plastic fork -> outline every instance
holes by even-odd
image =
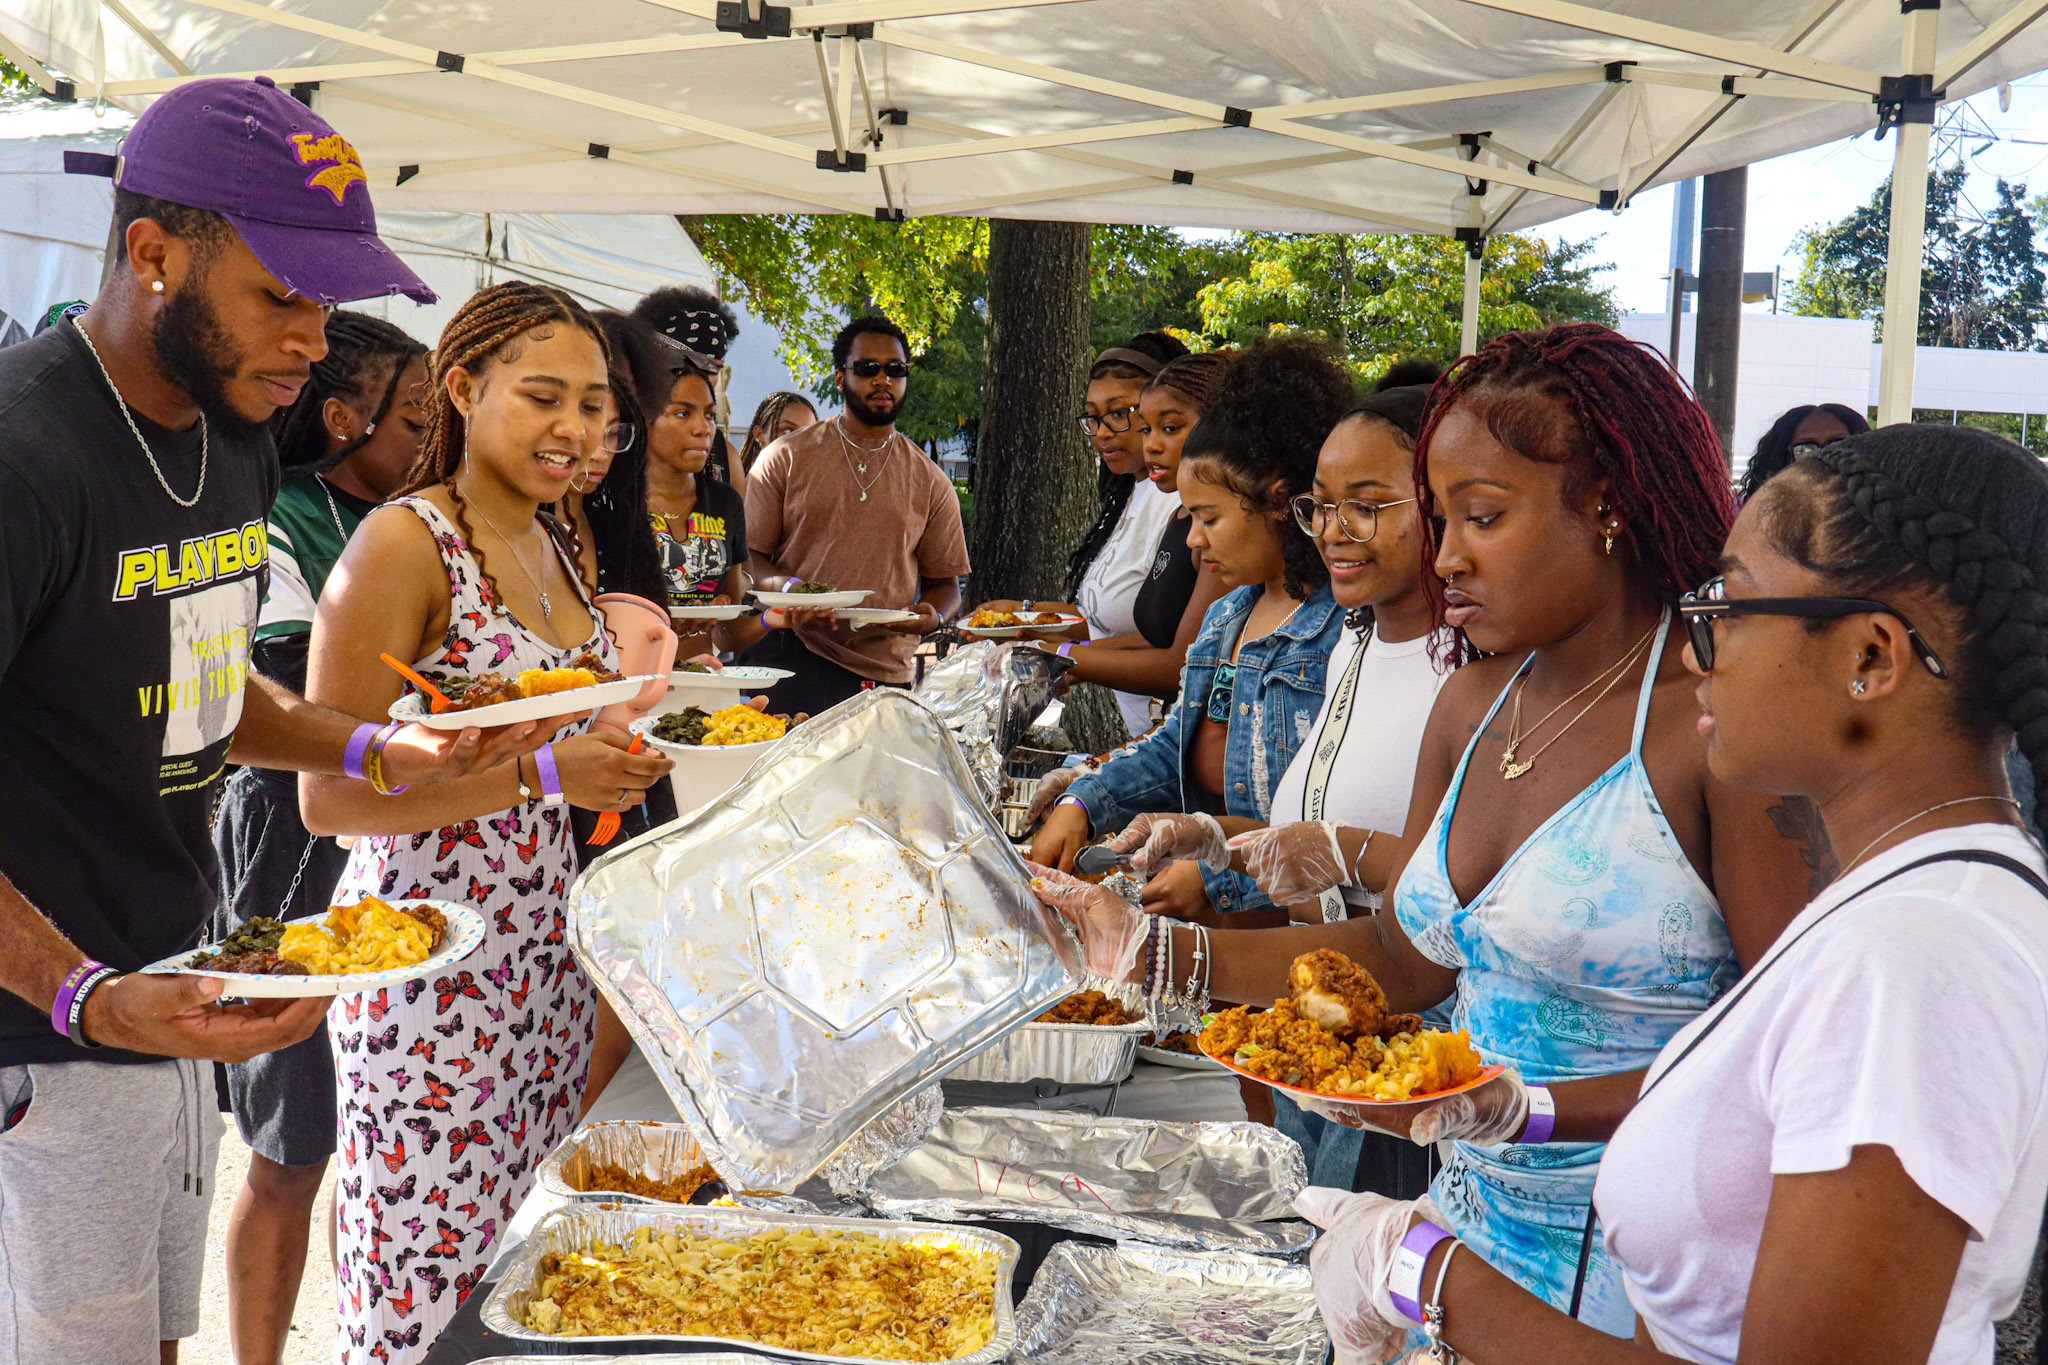
[[[389,653],[381,653],[379,657],[385,663],[419,688],[428,697],[431,711],[436,714],[448,710],[453,703],[432,683],[405,663]]]
[[[601,846],[608,844],[615,838],[621,826],[621,817],[617,812],[607,811],[600,814],[589,840],[592,845]],[[642,747],[644,735],[636,733],[626,752],[630,756],[638,753]]]

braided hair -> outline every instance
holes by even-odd
[[[1237,495],[1247,509],[1281,517],[1280,545],[1288,593],[1304,599],[1328,583],[1328,569],[1313,542],[1284,519],[1290,498],[1312,488],[1321,445],[1356,397],[1350,378],[1324,343],[1303,336],[1289,336],[1253,345],[1227,366],[1182,448],[1183,465],[1199,459],[1219,473],[1217,481]]]
[[[1227,368],[1242,352],[1230,349],[1181,356],[1169,362],[1146,383],[1141,393],[1163,390],[1171,391],[1186,400],[1199,412],[1205,408]]]
[[[2035,771],[2048,771],[2048,469],[2032,454],[2005,438],[1970,427],[1900,424],[1844,439],[1796,462],[1786,477],[1773,481],[1761,529],[1774,546],[1842,595],[1880,598],[1901,588],[1925,588],[1950,605],[1959,626],[1960,647],[1950,662],[1960,723],[1968,734],[1988,737],[2009,729]]]
[[[426,354],[426,347],[387,320],[359,312],[335,311],[326,322],[327,356],[312,365],[310,375],[294,404],[275,413],[269,424],[285,480],[325,472],[337,467],[372,437],[369,429],[339,448],[330,450],[324,408],[329,397],[349,404],[362,398],[382,366],[389,365],[379,401],[367,424],[372,429],[386,419],[396,399],[398,383],[414,358]]]
[[[437,484],[447,488],[461,534],[484,579],[484,588],[495,602],[504,602],[467,517],[467,505],[454,480],[466,454],[466,423],[447,391],[446,376],[457,367],[475,373],[491,362],[507,359],[507,351],[520,337],[539,328],[558,325],[580,327],[595,340],[609,367],[610,347],[602,329],[585,308],[560,289],[514,279],[487,288],[472,296],[448,322],[431,357],[427,427],[402,492],[413,493]],[[582,577],[580,539],[571,527],[569,533],[576,573]],[[548,519],[550,534],[555,534],[553,518]]]
[[[1621,536],[1646,584],[1668,605],[1713,574],[1736,509],[1718,438],[1706,413],[1654,350],[1597,323],[1570,323],[1538,331],[1503,334],[1457,362],[1435,385],[1417,447],[1414,477],[1426,568],[1437,554],[1439,510],[1428,482],[1429,447],[1446,414],[1462,406],[1483,421],[1495,439],[1529,460],[1574,466],[1566,497],[1601,479],[1609,479]],[[1423,585],[1438,629],[1444,625],[1443,583],[1433,572],[1425,572]],[[1463,656],[1462,638],[1453,649]]]
[[[1090,567],[1103,551],[1121,517],[1135,485],[1135,474],[1115,474],[1105,465],[1098,466],[1098,492],[1101,509],[1097,521],[1070,556],[1065,591],[1066,599],[1074,602]],[[1153,377],[1163,365],[1188,354],[1186,346],[1167,332],[1153,331],[1135,335],[1122,349],[1137,352],[1160,363],[1149,371],[1130,362],[1112,357],[1097,360],[1090,369],[1089,382],[1107,378],[1146,381]]]
[[[1815,413],[1824,413],[1835,418],[1851,436],[1871,429],[1864,415],[1840,403],[1795,406],[1781,415],[1760,439],[1746,467],[1740,490],[1739,500],[1745,502],[1772,477],[1792,464],[1791,446],[1798,428]]]
[[[789,391],[777,391],[764,398],[757,408],[750,424],[748,436],[741,453],[742,472],[750,473],[760,454],[775,438],[771,436],[764,439],[759,433],[771,431],[781,420],[786,410],[793,404],[817,411],[813,401],[801,394]]]

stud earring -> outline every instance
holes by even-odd
[[[165,283],[160,279],[151,281],[151,292],[159,295],[163,293],[165,289]]]
[[[1867,693],[1867,686],[1865,682],[1859,679],[1851,682],[1849,689],[1852,695],[1861,696]]]
[[[376,422],[372,422],[366,426],[365,433],[366,437],[373,435],[377,428]]]

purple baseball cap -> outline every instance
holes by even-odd
[[[116,154],[65,152],[66,171],[110,176],[118,188],[223,215],[270,273],[295,293],[330,305],[399,294],[426,305],[437,297],[378,237],[367,179],[356,149],[326,122],[263,75],[254,79],[210,78],[186,82],[156,99],[124,137]]]

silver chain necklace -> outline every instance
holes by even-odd
[[[92,340],[81,325],[73,328],[93,357],[114,398],[116,405],[141,448],[158,483],[166,495],[181,508],[189,509],[195,506],[203,495],[207,471],[210,442],[205,414],[201,412],[199,420],[202,445],[198,484],[189,500],[176,494],[168,483],[153,453]]]
[[[343,525],[330,485],[324,476],[316,475],[326,500],[333,523],[344,544],[349,540],[349,533]]]
[[[895,449],[895,432],[891,432],[880,448],[883,453],[882,466],[877,471],[874,479],[863,482],[861,477],[867,473],[868,465],[865,458],[856,462],[853,452],[857,446],[865,456],[871,457],[875,449],[850,439],[846,433],[843,416],[834,419],[834,429],[842,444],[842,453],[859,489],[859,500],[868,501],[868,491],[885,473]]]
[[[499,528],[482,507],[472,501],[470,505],[475,508],[494,532],[498,534],[512,552],[518,564],[538,593],[544,618],[551,618],[552,610],[550,598],[539,579],[528,567],[517,545]]]
[[[1997,802],[2012,806],[2017,813],[2021,810],[2020,803],[2009,797],[1990,795],[1977,795],[1945,801],[1932,806],[1900,821],[1866,844],[1862,850],[1843,867],[1836,880],[1846,876],[1871,850],[1888,837],[1925,816],[1951,807],[1978,802]]]

